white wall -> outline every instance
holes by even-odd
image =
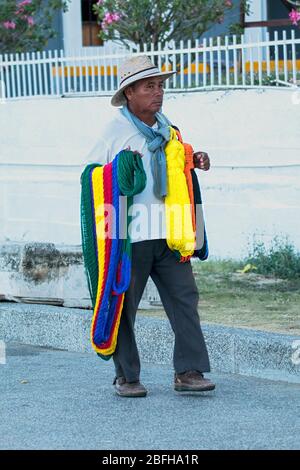
[[[248,241],[254,233],[263,234],[266,242],[277,233],[287,233],[300,250],[299,196],[300,192],[300,129],[299,125],[300,95],[289,89],[271,90],[245,90],[215,91],[170,95],[166,95],[164,110],[175,124],[181,128],[185,140],[191,142],[196,150],[204,150],[210,155],[212,166],[210,172],[200,172],[200,176],[211,256],[239,257],[245,253]],[[109,105],[109,98],[88,98],[41,99],[16,101],[8,101],[0,106],[0,241],[27,242],[36,241],[78,246],[81,242],[79,224],[80,174],[84,167],[87,155],[97,142],[97,136],[104,122],[112,117],[115,110]]]
[[[63,24],[63,36],[64,52],[66,56],[74,54],[80,56],[84,54],[91,55],[95,55],[103,53],[104,49],[113,51],[114,50],[119,50],[120,46],[109,40],[105,42],[105,46],[83,46],[82,27],[81,1],[77,0],[71,0],[68,4],[68,11],[63,13],[62,12]]]
[[[68,11],[62,14],[63,22],[63,34],[64,50],[66,54],[67,54],[73,50],[80,50],[82,47],[82,28],[81,5],[81,1],[75,0],[68,2]]]
[[[245,21],[263,21],[267,20],[267,0],[249,0],[250,8],[249,15],[245,15]],[[245,28],[245,38],[246,42],[251,42],[254,40],[264,41],[266,38],[267,27],[252,27],[250,28]]]

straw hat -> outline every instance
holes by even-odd
[[[167,72],[161,72],[151,61],[149,57],[145,56],[135,56],[126,60],[120,67],[120,81],[119,88],[113,96],[110,103],[114,106],[121,106],[126,104],[126,99],[123,93],[126,87],[141,79],[152,77],[162,77],[166,79],[173,75],[177,71]]]

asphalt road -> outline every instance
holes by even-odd
[[[136,449],[154,450],[249,449],[300,449],[300,385],[276,382],[234,375],[220,374],[209,374],[217,384],[216,391],[199,394],[180,394],[173,391],[173,371],[166,365],[143,364],[141,379],[150,391],[146,398],[122,398],[115,395],[112,383],[114,372],[112,360],[105,362],[93,354],[75,353],[10,343],[6,345],[6,364],[0,364],[0,449],[88,449],[123,450]]]

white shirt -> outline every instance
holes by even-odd
[[[153,191],[153,178],[151,168],[151,153],[148,149],[146,140],[142,133],[122,114],[120,109],[118,109],[116,115],[102,130],[101,134],[97,143],[85,160],[85,163],[97,162],[104,164],[111,162],[120,151],[129,147],[133,151],[138,151],[142,156],[142,160],[147,179],[145,188],[142,192],[134,196],[131,211],[133,219],[129,227],[129,232],[132,242],[162,238],[166,238],[165,207],[163,200],[157,198]],[[157,122],[151,127],[157,128]]]

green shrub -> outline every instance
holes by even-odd
[[[249,251],[248,258],[246,259],[246,263],[250,263],[256,266],[256,272],[264,275],[268,275],[285,279],[300,279],[300,253],[296,251],[294,245],[289,241],[288,237],[283,237],[275,236],[272,241],[269,248],[266,248],[263,242],[259,242],[254,240],[252,248]]]

